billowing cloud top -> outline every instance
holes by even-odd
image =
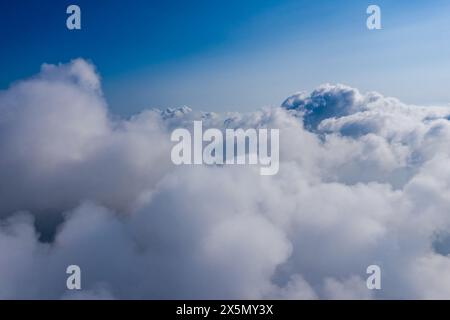
[[[93,66],[81,59],[62,65],[44,65],[37,76],[16,83],[0,94],[0,152],[0,298],[374,298],[450,298],[449,254],[450,208],[450,148],[450,108],[410,106],[376,93],[365,94],[344,85],[323,85],[312,92],[292,95],[278,108],[263,109],[250,113],[199,113],[186,107],[163,110],[147,110],[126,120],[112,116],[102,95],[100,79]],[[207,127],[228,128],[280,128],[280,173],[274,177],[261,177],[255,168],[243,166],[172,166],[170,159],[170,131],[177,127],[191,128],[193,120],[199,120]],[[75,263],[82,268],[83,290],[76,293],[65,291],[65,268]],[[377,263],[383,269],[382,290],[374,292],[366,289],[366,266]]]

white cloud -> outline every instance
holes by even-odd
[[[442,243],[439,254],[435,248],[438,235],[450,232],[450,153],[447,144],[450,139],[449,108],[409,106],[376,93],[365,94],[344,85],[323,85],[310,94],[301,93],[286,100],[281,108],[265,109],[249,113],[200,113],[187,108],[145,111],[129,119],[121,119],[110,115],[101,91],[100,79],[92,65],[80,59],[65,65],[44,65],[39,75],[15,84],[0,94],[0,208],[0,298],[328,298],[450,298],[450,285],[447,274],[450,248]],[[170,161],[170,131],[179,126],[191,128],[193,119],[202,119],[204,127],[267,127],[280,129],[280,172],[274,177],[261,177],[255,167],[173,166]],[[81,266],[83,291],[74,294],[65,290],[65,269],[70,263]],[[374,292],[365,289],[366,267],[376,263],[382,268],[382,290]]]

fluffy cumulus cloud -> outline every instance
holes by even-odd
[[[101,81],[93,65],[79,59],[63,65],[44,65],[39,75],[15,83],[0,95],[0,298],[62,298],[66,299],[159,298],[270,298],[293,299],[450,298],[450,147],[450,108],[412,106],[376,93],[364,93],[343,85],[323,85],[312,92],[292,95],[280,107],[264,109],[249,113],[204,113],[185,107],[162,110],[150,109],[125,120],[110,114],[101,90]],[[175,127],[191,128],[193,120],[202,120],[205,127],[224,128],[280,128],[280,172],[273,176],[261,176],[256,168],[249,166],[174,166],[170,159],[170,134]],[[73,263],[82,269],[82,290],[74,292],[66,289],[66,267]],[[382,272],[382,290],[368,290],[366,286],[366,267],[373,264],[380,265]]]

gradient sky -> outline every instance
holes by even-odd
[[[278,105],[288,96],[296,91],[309,90],[325,82],[348,84],[364,91],[375,90],[413,104],[450,104],[450,3],[444,0],[424,1],[410,1],[320,0],[316,1],[288,0],[251,0],[203,1],[93,0],[2,0],[0,4],[0,39],[1,43],[0,88],[5,90],[13,81],[36,74],[42,63],[57,63],[80,57],[92,60],[102,77],[106,99],[115,113],[129,115],[150,107],[167,107],[187,105],[195,109],[214,111],[224,110],[243,111],[271,105]],[[70,4],[78,4],[82,11],[82,31],[70,31],[65,28],[66,8]],[[366,27],[366,9],[369,4],[378,4],[382,10],[382,30],[369,31]]]

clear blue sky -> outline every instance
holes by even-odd
[[[73,58],[82,57],[91,60],[97,67],[102,76],[105,95],[114,112],[127,115],[149,107],[166,107],[184,105],[203,110],[251,110],[263,106],[280,104],[285,97],[298,90],[309,90],[324,82],[340,82],[365,90],[376,90],[414,104],[450,104],[450,2],[444,0],[422,1],[381,0],[377,1],[353,0],[318,0],[314,1],[292,0],[189,0],[178,1],[120,0],[15,0],[0,2],[0,39],[1,43],[0,88],[5,89],[11,82],[36,73],[43,62],[52,63],[66,62]],[[82,31],[70,31],[65,28],[66,8],[70,4],[78,4],[82,11]],[[366,28],[366,9],[369,4],[378,4],[382,10],[382,30],[370,31]]]

